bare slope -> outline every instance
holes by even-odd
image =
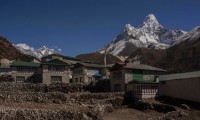
[[[27,55],[23,54],[14,47],[11,42],[10,42],[5,38],[2,36],[0,36],[0,59],[5,58],[9,59],[10,60],[21,60],[28,61],[32,60],[32,57]]]
[[[94,52],[94,53],[83,54],[76,56],[77,58],[84,62],[89,62],[101,64],[104,64],[104,54],[102,54],[98,52]],[[120,62],[122,61],[118,58],[110,54],[107,54],[106,61],[107,59],[107,64],[112,64],[116,62]]]

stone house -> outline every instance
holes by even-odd
[[[11,68],[10,67],[11,61],[8,61],[10,60],[3,58],[5,59],[1,59],[0,62],[0,76],[3,75],[11,75]]]
[[[40,83],[42,82],[41,73],[42,75],[42,70],[39,63],[29,62],[18,61],[14,61],[11,65],[11,70],[12,70],[11,74],[12,78],[13,76],[14,82],[20,83],[29,82],[36,83]]]
[[[88,84],[92,82],[93,81],[103,79],[103,76],[105,76],[105,67],[104,65],[96,64],[88,63],[78,62],[78,63],[74,65],[74,71],[72,83],[81,83]]]
[[[133,94],[135,96],[133,97],[142,98],[150,98],[159,95],[158,91],[159,87],[159,77],[158,75],[165,71],[165,70],[147,65],[142,64],[138,63],[116,63],[110,70],[110,83],[111,91],[114,92],[128,92]]]
[[[55,83],[69,83],[70,79],[70,66],[69,64],[58,59],[53,59],[46,62],[44,62],[41,64],[42,72],[42,80],[43,78],[42,82],[43,84],[47,84],[47,85]]]
[[[42,58],[41,57],[42,62],[46,62],[50,60],[57,59],[58,59],[70,65],[70,70],[69,73],[70,71],[70,75],[69,78],[70,76],[70,81],[72,81],[72,78],[74,66],[76,63],[80,61],[80,60],[74,57],[66,56],[59,54],[53,54],[46,56]]]

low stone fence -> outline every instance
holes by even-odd
[[[67,97],[64,93],[58,92],[49,92],[45,93],[41,92],[16,92],[18,93],[14,92],[0,92],[0,101],[3,102],[28,102],[45,103],[66,103],[67,99]]]
[[[100,93],[80,92],[84,90],[84,86],[80,85],[66,84],[56,84],[48,86],[41,84],[27,84],[5,83],[0,83],[0,103],[2,103],[0,107],[0,119],[18,119],[22,120],[26,119],[33,120],[48,119],[53,120],[58,118],[62,120],[68,119],[79,120],[87,120],[96,119],[94,120],[102,119],[103,115],[113,111],[118,108],[122,107],[124,100],[124,93]],[[6,107],[7,104],[27,104],[32,103],[37,105],[37,109],[18,107]],[[41,105],[46,105],[50,106],[53,105],[54,107],[45,109],[38,107],[39,104],[42,103]],[[65,109],[59,109],[59,105],[64,106]],[[54,108],[56,106],[55,104],[58,104],[58,107]]]
[[[59,104],[68,103],[78,103],[97,104],[98,101],[100,104],[102,99],[105,103],[108,99],[115,98],[123,98],[123,93],[86,93],[79,93],[65,94],[61,92],[49,92],[45,93],[41,92],[10,92],[6,91],[6,92],[1,91],[0,94],[0,101],[3,102],[28,102],[45,103],[55,103]]]
[[[5,83],[0,83],[0,92],[2,91],[6,92],[5,91],[13,92],[11,91],[16,92],[60,92],[64,93],[77,92],[83,92],[84,90],[84,84],[62,84],[64,83],[58,84],[51,84],[47,86],[48,85],[42,84],[25,83],[16,83],[9,82]]]
[[[0,111],[0,119],[5,120],[55,120],[59,118],[59,120],[72,120],[70,119],[77,120],[88,120],[89,118],[93,119],[94,116],[90,116],[84,113],[81,113],[77,111],[72,111],[58,110],[54,110],[36,109],[19,109],[21,108],[13,109],[1,108]]]
[[[31,93],[23,94],[25,93],[19,94],[10,94],[10,98],[9,96],[4,102],[16,102],[22,102],[22,103],[26,102],[47,103],[49,106],[52,103],[62,104],[62,106],[65,106],[70,108],[64,110],[60,109],[29,109],[19,108],[11,109],[10,107],[6,108],[0,107],[0,119],[15,119],[26,120],[24,119],[34,120],[47,119],[52,120],[56,119],[65,120],[71,119],[76,120],[93,120],[93,119],[97,120],[102,119],[102,117],[106,114],[115,110],[116,109],[121,107],[123,103],[123,95],[119,93],[105,93],[100,94],[92,93],[94,94],[89,93],[85,93],[81,94],[78,93],[74,94],[67,94],[56,92],[52,93],[35,93],[29,94]],[[82,110],[76,109],[80,107],[85,110]]]

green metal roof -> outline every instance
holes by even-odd
[[[12,62],[11,66],[14,66],[19,67],[17,66],[22,67],[40,67],[40,63],[29,62],[19,61],[15,61],[13,62]]]
[[[69,64],[58,59],[54,59],[50,60],[46,62],[45,62],[41,64],[54,65],[64,65],[71,66]]]

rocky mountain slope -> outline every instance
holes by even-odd
[[[104,64],[104,54],[102,54],[98,52],[94,52],[94,53],[83,54],[76,56],[77,58],[84,62],[90,62],[100,64]],[[112,54],[107,54],[106,56],[107,64],[113,64],[117,62],[122,62],[120,59],[115,56],[111,55]]]
[[[34,48],[27,45],[28,44],[20,43],[22,44],[18,44],[14,45],[20,52],[26,54],[37,58],[41,58],[48,55],[52,54],[56,52],[54,49],[46,48],[48,47],[44,46],[38,49],[34,49]]]
[[[178,38],[169,48],[165,50],[157,49],[141,48],[132,53],[133,54],[128,57],[127,61],[129,61],[133,59],[139,59],[141,63],[148,64],[154,66],[155,66],[168,70],[169,73],[182,72],[193,71],[200,70],[200,27],[199,27],[194,28],[194,29]]]
[[[140,63],[145,64],[151,65],[154,66],[161,67],[159,66],[164,58],[165,60],[166,58],[166,50],[164,49],[156,49],[144,48],[140,48],[138,49],[129,56],[126,61],[130,61],[135,59],[139,59]]]
[[[2,36],[0,36],[0,59],[6,58],[10,60],[17,60],[30,61],[34,58],[33,57],[28,55],[23,54],[13,46],[11,42],[10,42],[5,38]]]
[[[197,27],[195,28],[186,34],[177,39],[177,40],[171,47],[166,50],[167,54],[168,61],[168,66],[172,68],[171,71],[175,70],[174,71],[176,72],[177,71],[183,72],[181,71],[191,71],[200,70],[200,27]]]
[[[176,39],[182,35],[187,33],[187,32],[180,30],[170,30],[165,28],[161,25],[159,23],[156,18],[153,14],[147,15],[144,21],[140,26],[136,28],[132,26],[129,24],[125,25],[124,29],[123,29],[117,37],[110,43],[103,48],[99,50],[100,53],[104,53],[105,49],[106,49],[108,53],[119,56],[128,56],[132,53],[139,48],[143,47],[147,48],[164,49],[168,48],[171,44],[175,42]]]

